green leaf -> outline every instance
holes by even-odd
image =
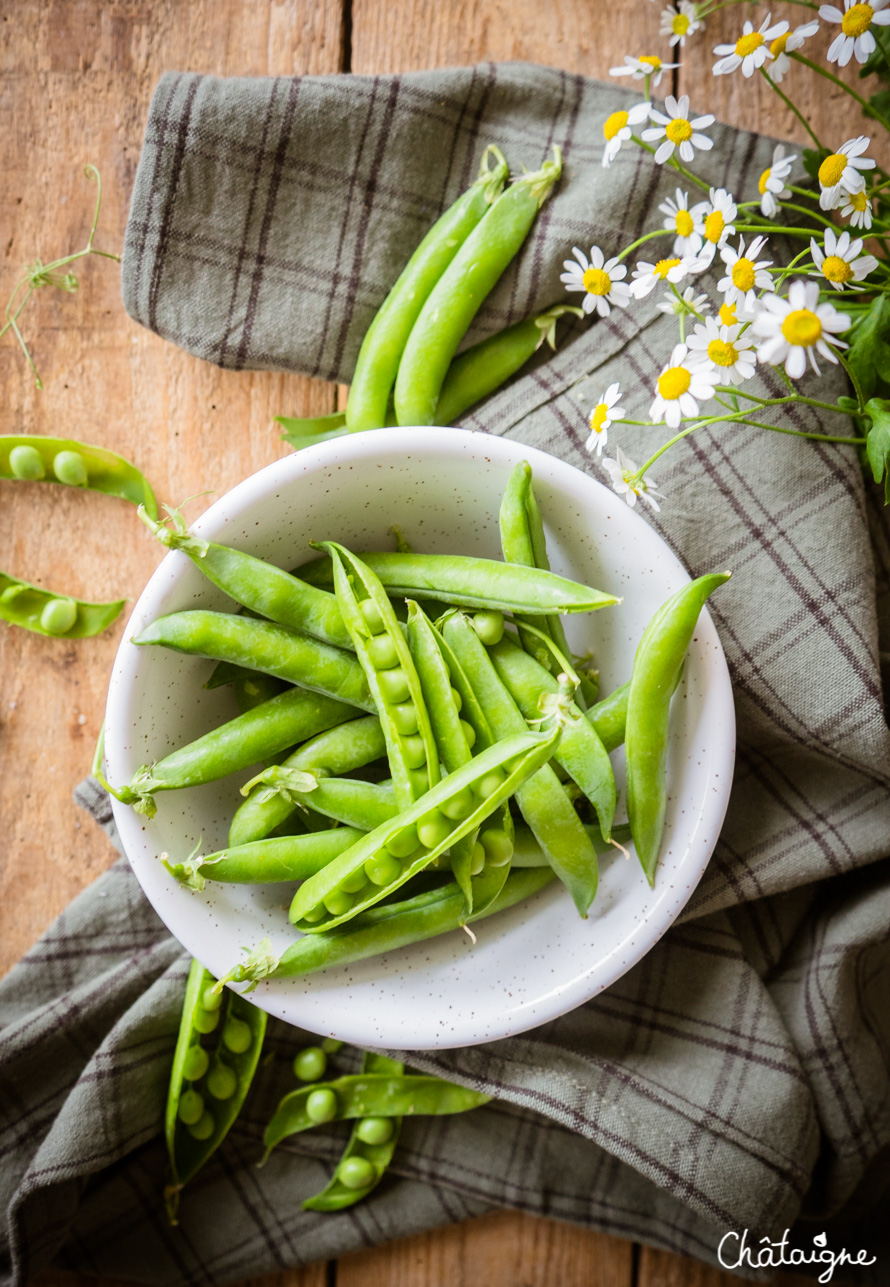
[[[873,398],[868,403],[866,409],[872,418],[872,426],[867,435],[866,452],[876,482],[884,481],[885,503],[890,504],[890,400]]]
[[[871,105],[871,109],[865,109],[863,114],[870,117],[875,117],[886,119],[890,111],[890,89],[885,89],[871,95],[869,101]]]
[[[808,174],[814,179],[818,179],[818,175],[819,169],[822,163],[830,154],[827,149],[818,149],[802,148],[802,159],[804,167]]]
[[[866,399],[885,392],[890,394],[890,299],[885,295],[880,295],[874,300],[868,313],[851,330],[851,344],[847,358],[861,385]]]

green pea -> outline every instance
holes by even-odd
[[[401,865],[399,861],[384,850],[367,860],[364,865],[364,871],[368,878],[375,886],[382,887],[388,885],[398,878],[401,873]]]
[[[340,888],[351,895],[357,893],[363,889],[367,883],[363,868],[359,868],[344,878],[340,883]]]
[[[306,1101],[306,1113],[310,1120],[318,1125],[331,1121],[336,1117],[338,1110],[338,1103],[336,1094],[331,1088],[320,1088],[309,1095]]]
[[[487,862],[493,867],[505,866],[512,859],[514,846],[509,836],[501,829],[490,828],[482,832],[479,839],[484,849]]]
[[[303,919],[306,923],[311,924],[317,923],[326,917],[327,913],[323,904],[319,904],[312,908],[307,910],[303,915]]]
[[[409,769],[409,777],[413,787],[417,795],[423,794],[430,789],[430,785],[428,767],[420,769]]]
[[[201,1006],[208,1011],[214,1011],[220,1009],[224,998],[222,991],[217,991],[211,986],[204,990],[201,999]]]
[[[198,1032],[205,1035],[214,1031],[218,1024],[220,1015],[218,1010],[211,1011],[199,1006],[196,1010],[194,1015],[193,1022],[194,1026]]]
[[[195,1081],[204,1076],[209,1065],[209,1055],[201,1046],[196,1044],[191,1047],[187,1053],[183,1067],[183,1075],[186,1080]]]
[[[426,749],[423,739],[418,733],[402,739],[401,746],[405,761],[410,769],[420,769],[426,762]]]
[[[226,1024],[223,1033],[223,1046],[233,1054],[244,1054],[250,1047],[253,1041],[251,1030],[248,1024],[241,1020],[230,1018]]]
[[[476,740],[476,732],[472,725],[464,720],[460,720],[459,722],[466,738],[468,748],[471,749],[474,747]]]
[[[322,1050],[327,1054],[336,1054],[341,1050],[344,1044],[342,1040],[331,1038],[327,1038],[322,1041],[321,1046]]]
[[[294,1075],[300,1080],[306,1082],[320,1081],[324,1077],[327,1066],[327,1057],[323,1049],[317,1046],[310,1046],[299,1051],[294,1060],[293,1067]]]
[[[337,1177],[346,1189],[357,1190],[366,1188],[373,1184],[377,1176],[377,1170],[369,1160],[358,1156],[354,1156],[343,1159],[337,1170]]]
[[[398,665],[398,654],[395,642],[388,634],[380,634],[371,638],[368,643],[368,652],[372,663],[376,670],[383,672],[387,671]]]
[[[392,705],[406,702],[410,696],[410,689],[407,674],[401,666],[390,669],[382,670],[378,676],[378,680],[383,696],[387,703]]]
[[[418,720],[416,707],[411,701],[391,707],[390,715],[398,732],[404,736],[416,733],[418,729]]]
[[[474,790],[477,796],[482,799],[486,799],[494,793],[500,787],[504,781],[504,775],[500,769],[496,768],[485,775],[474,784]]]
[[[180,1098],[178,1110],[178,1116],[185,1125],[194,1125],[200,1120],[204,1112],[204,1101],[201,1095],[192,1087],[183,1092]]]
[[[470,871],[470,876],[478,876],[484,868],[486,859],[486,853],[484,848],[481,843],[476,841],[471,852]]]
[[[369,1117],[360,1121],[356,1127],[356,1135],[361,1142],[371,1145],[382,1145],[391,1139],[394,1128],[392,1121],[384,1117]]]
[[[53,461],[53,471],[58,481],[70,486],[81,487],[86,485],[88,481],[88,471],[83,457],[77,452],[65,450],[56,454]]]
[[[235,1092],[237,1085],[237,1078],[233,1069],[223,1064],[217,1064],[210,1073],[207,1079],[207,1089],[216,1099],[223,1100],[230,1099]]]
[[[433,809],[420,820],[417,825],[417,834],[421,844],[431,850],[446,840],[454,828],[439,809]]]
[[[383,632],[385,627],[380,610],[376,603],[371,598],[367,598],[359,602],[359,608],[366,624],[372,635],[377,635]]]
[[[496,645],[502,639],[504,632],[504,620],[503,615],[499,610],[477,612],[473,617],[473,625],[476,633],[481,642],[488,646]]]
[[[197,1122],[188,1126],[188,1130],[190,1135],[197,1140],[202,1141],[207,1140],[212,1135],[215,1128],[214,1120],[211,1114],[205,1111]]]
[[[15,477],[22,480],[39,480],[45,478],[45,468],[42,457],[37,449],[30,445],[19,445],[12,449],[9,455],[9,466]]]
[[[17,598],[25,592],[25,586],[19,583],[7,586],[0,595],[0,603],[5,604],[11,603]]]
[[[452,700],[457,711],[460,712],[463,704],[463,700],[459,691],[455,688],[451,687],[451,692]]]
[[[415,826],[409,826],[398,832],[387,842],[385,848],[387,852],[397,859],[403,859],[408,857],[418,848],[418,834]]]
[[[323,900],[324,906],[331,916],[341,916],[350,910],[353,904],[353,896],[341,888],[336,888],[326,895]]]
[[[459,820],[469,816],[474,810],[476,806],[476,801],[470,788],[465,787],[440,806],[441,811],[448,819]]]
[[[40,622],[41,628],[49,635],[60,636],[68,632],[74,625],[77,619],[77,605],[71,598],[54,598],[47,602],[41,613]]]

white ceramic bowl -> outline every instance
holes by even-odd
[[[654,891],[648,887],[635,856],[629,863],[617,852],[603,858],[599,891],[588,920],[579,919],[565,890],[555,883],[527,902],[475,926],[476,945],[461,931],[392,954],[309,976],[261,983],[251,998],[270,1013],[313,1032],[365,1046],[420,1049],[482,1043],[532,1028],[589,1000],[639,961],[671,924],[700,880],[723,822],[732,776],[735,731],[732,695],[724,655],[712,622],[704,612],[672,710],[668,773],[669,792],[663,850]],[[521,459],[530,460],[554,571],[625,597],[622,605],[565,619],[569,643],[579,653],[594,648],[605,694],[629,677],[636,643],[657,605],[689,579],[680,562],[648,524],[605,486],[558,459],[505,438],[449,429],[392,429],[350,436],[293,454],[250,477],[213,505],[194,527],[197,535],[234,545],[290,569],[313,555],[308,540],[334,538],[357,550],[391,548],[390,525],[397,521],[417,550],[499,557],[498,508],[510,469]],[[279,952],[294,939],[287,915],[292,886],[208,886],[198,895],[179,886],[157,859],[162,850],[181,860],[200,843],[205,853],[223,846],[243,775],[203,787],[157,794],[158,814],[150,822],[114,801],[114,813],[125,850],[146,895],[171,932],[217,976],[241,959],[241,948],[268,936]],[[198,606],[225,610],[228,602],[181,553],[165,557],[136,605],[114,665],[107,706],[106,752],[109,781],[126,783],[140,764],[149,763],[238,713],[229,690],[201,687],[214,663],[132,644],[129,639],[161,614]],[[619,792],[624,786],[623,755],[614,756]]]

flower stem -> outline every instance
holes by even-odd
[[[769,75],[764,67],[760,67],[761,74],[768,84],[797,118],[803,126],[818,150],[822,150],[822,144],[804,116],[801,112],[779,86]]]
[[[671,230],[665,229],[659,229],[643,235],[632,243],[619,253],[618,260],[621,261],[634,251],[639,246],[655,238],[672,235]]]
[[[848,84],[827,70],[796,51],[791,51],[789,57],[802,64],[837,86],[859,103],[865,116],[876,120],[890,133],[890,122]]]
[[[832,346],[832,349],[851,382],[857,399],[859,414],[865,414],[866,402],[861,384],[853,368],[840,351]]]
[[[703,191],[707,193],[711,190],[709,184],[687,169],[677,160],[675,156],[671,156],[669,163],[690,182],[696,185]],[[635,135],[632,136],[633,141],[650,155],[654,156],[656,149],[646,142]]]

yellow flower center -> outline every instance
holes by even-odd
[[[751,54],[764,43],[764,37],[760,32],[755,32],[750,34],[744,35],[737,40],[735,48],[736,54],[743,58]]]
[[[583,273],[582,281],[586,290],[593,295],[600,296],[607,295],[611,288],[611,280],[608,274],[601,269],[590,267]]]
[[[763,196],[767,189],[767,183],[771,174],[771,167],[764,170],[759,180],[758,187],[760,195]]]
[[[853,278],[853,270],[849,263],[839,256],[833,255],[825,258],[822,267],[822,271],[827,280],[840,284],[844,284]]]
[[[809,347],[815,345],[822,335],[822,325],[816,314],[807,309],[800,309],[789,312],[782,324],[782,334],[789,343],[796,346]]]
[[[628,123],[629,116],[627,111],[620,110],[611,114],[606,121],[603,128],[605,138],[608,142],[617,135]]]
[[[732,269],[732,281],[734,286],[743,291],[750,291],[755,286],[755,265],[749,258],[743,257],[738,259]]]
[[[640,62],[648,65],[653,71],[657,71],[662,66],[662,61],[659,56],[649,55],[641,55],[638,60]]]
[[[732,367],[738,359],[738,352],[732,343],[716,339],[709,343],[707,351],[709,358],[717,365],[723,367]]]
[[[663,280],[667,278],[669,271],[680,264],[680,258],[670,258],[659,261],[654,268],[654,274],[662,278]]]
[[[844,13],[841,24],[843,33],[849,37],[859,37],[867,31],[872,21],[874,14],[874,9],[872,5],[867,3],[857,3]]]
[[[736,308],[735,304],[723,303],[719,311],[719,317],[722,324],[727,325],[733,325],[737,324]]]
[[[868,198],[864,190],[849,195],[848,199],[851,206],[858,212],[864,212],[868,207]]]
[[[687,34],[690,26],[690,19],[688,15],[684,14],[676,14],[672,19],[671,25],[673,34],[682,36]]]
[[[770,52],[773,58],[777,58],[781,54],[785,52],[787,41],[791,32],[788,31],[773,40],[770,46]]]
[[[682,209],[677,211],[675,218],[676,231],[679,236],[686,237],[690,237],[694,229],[694,222],[688,210]]]
[[[691,376],[688,370],[680,366],[668,368],[658,379],[658,393],[666,401],[676,400],[689,389],[691,382]]]
[[[693,131],[691,123],[686,118],[677,118],[670,121],[665,129],[666,137],[672,142],[677,145],[691,138]]]
[[[591,430],[598,433],[602,432],[606,418],[607,418],[609,409],[606,403],[600,403],[595,407],[590,419],[590,426]]]
[[[830,188],[835,186],[839,183],[848,163],[846,155],[840,153],[830,155],[821,163],[818,173],[819,182],[823,187]]]
[[[705,236],[707,240],[715,244],[718,242],[723,234],[725,227],[724,217],[721,211],[715,210],[708,215],[705,221]]]

